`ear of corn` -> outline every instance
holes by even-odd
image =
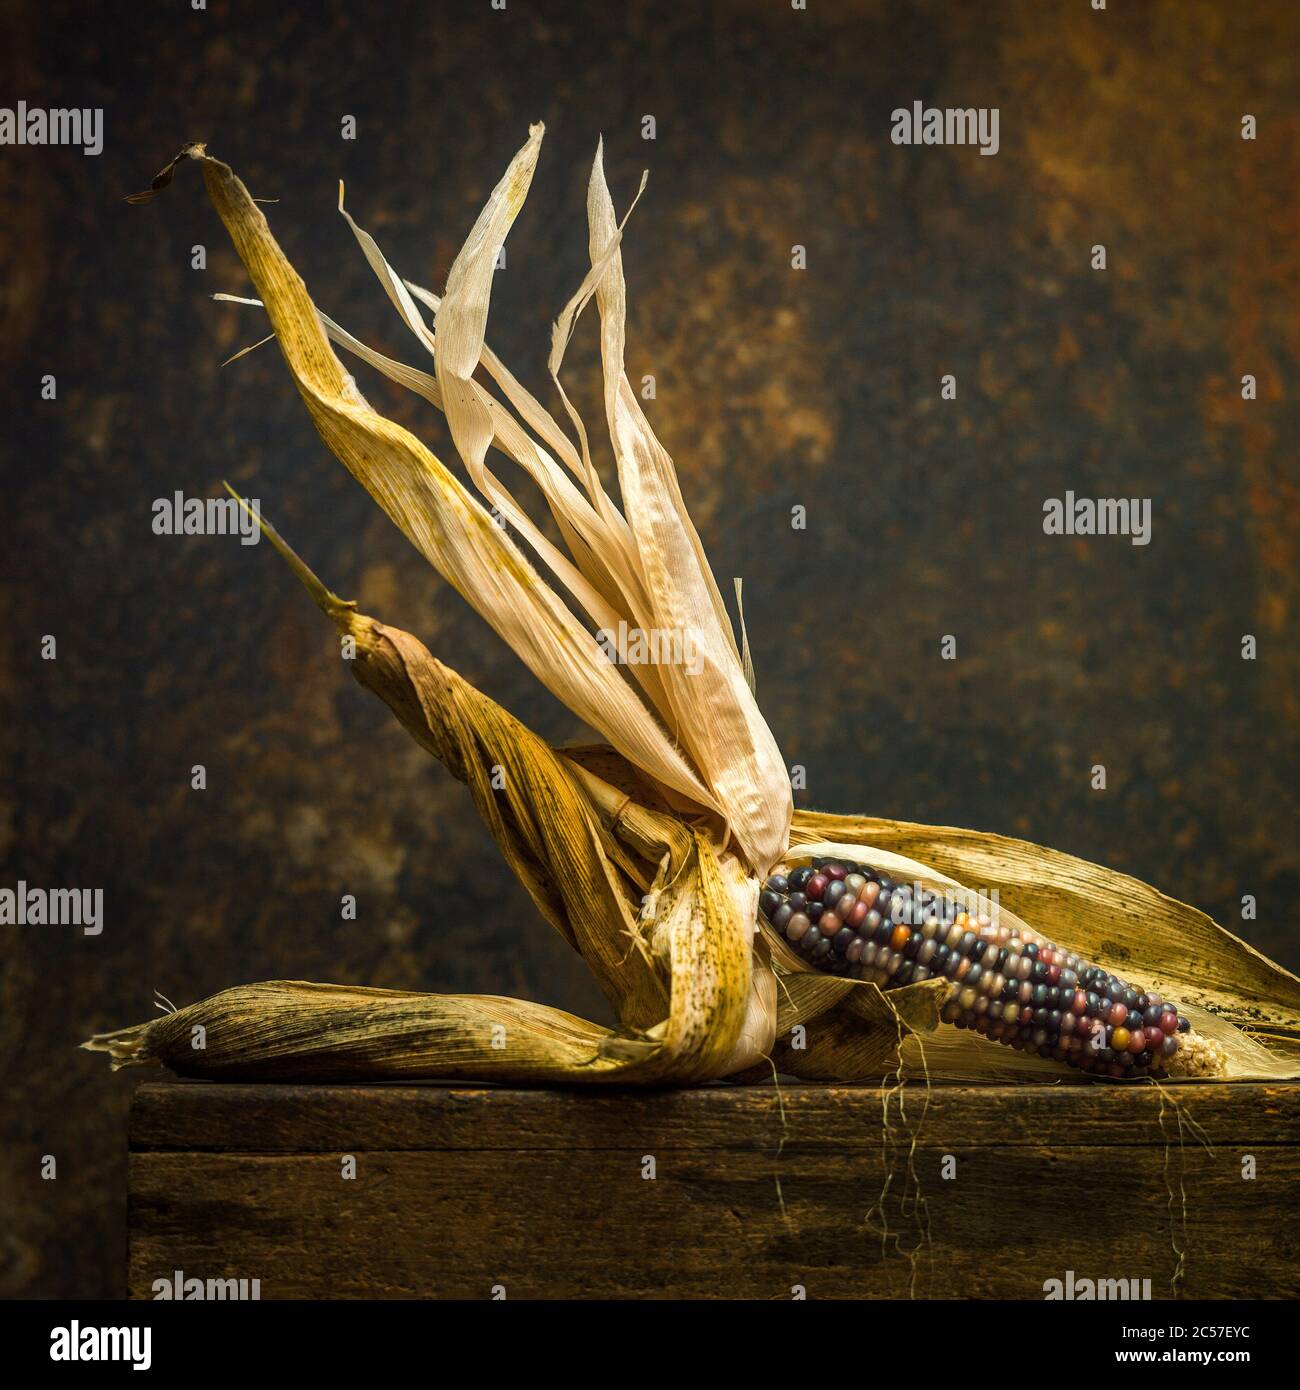
[[[957,827],[935,827],[890,819],[797,811],[791,837],[793,850],[808,855],[856,857],[884,869],[900,880],[948,890],[977,884],[981,896],[1000,895],[1002,921],[1032,928],[1091,962],[1177,1004],[1177,1012],[1192,1021],[1183,1046],[1189,1075],[1216,1074],[1243,1079],[1283,1079],[1300,1075],[1300,980],[1201,913],[1135,878],[1031,842]],[[948,1029],[925,1045],[934,1074],[961,1076],[985,1065],[1011,1074],[1048,1071],[1046,1066],[953,1036]]]
[[[119,1065],[161,1062],[191,1074],[316,1079],[404,1076],[665,1083],[768,1076],[773,1066],[805,1078],[854,1079],[921,1066],[932,1076],[1061,1075],[1060,1063],[1109,1078],[1158,1074],[1300,1076],[1300,982],[1194,911],[1124,876],[1025,843],[970,831],[795,811],[780,752],[755,703],[747,640],[739,647],[668,456],[653,434],[626,376],[622,236],[597,153],[587,193],[589,272],[557,323],[548,366],[579,443],[520,385],[485,342],[494,260],[531,184],[543,131],[536,126],[490,197],[438,296],[400,279],[372,237],[339,205],[383,288],[433,365],[432,374],[376,353],[317,310],[243,184],[200,146],[188,147],[153,183],[165,188],[179,160],[193,158],[260,298],[278,344],[320,435],[415,545],[572,711],[609,740],[599,750],[554,751],[402,632],[363,616],[328,592],[268,525],[268,534],[328,616],[357,641],[353,672],[460,781],[543,917],[583,956],[620,1019],[614,1030],[519,1000],[392,993],[289,982],[241,986],[149,1023],[91,1039]],[[554,591],[480,502],[412,434],[373,412],[334,354],[333,341],[443,410],[473,488],[507,520],[564,591]],[[617,504],[594,469],[586,429],[559,382],[564,351],[583,310],[594,297],[599,317],[605,415],[619,482]],[[672,664],[613,667],[591,630],[592,626],[692,634],[703,660],[698,674]],[[564,548],[548,540],[485,462],[494,444],[540,486]],[[984,922],[962,884],[998,891],[1004,905]],[[207,1029],[206,1049],[190,1048],[190,1029]],[[506,405],[475,376],[481,364]]]
[[[886,990],[934,979],[952,984],[939,1018],[997,1041],[1086,1071],[1118,1077],[1164,1076],[1175,1064],[1181,1036],[1190,1032],[1190,1021],[1155,993],[1145,993],[1018,923],[1002,920],[997,903],[963,903],[963,893],[897,881],[881,868],[833,858],[812,857],[805,863],[790,863],[766,881],[759,905],[768,924],[814,966],[831,973],[869,981]]]

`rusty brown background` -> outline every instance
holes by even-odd
[[[489,341],[544,400],[549,325],[585,271],[583,188],[598,132],[620,207],[648,164],[652,183],[628,230],[629,374],[657,376],[652,412],[722,581],[743,573],[762,705],[790,761],[807,767],[806,804],[1014,832],[1137,874],[1210,912],[1270,954],[1296,967],[1297,439],[1300,122],[1292,3],[1011,3],[590,3],[246,3],[101,5],[11,2],[0,104],[103,106],[105,151],[0,148],[0,306],[6,525],[0,552],[0,883],[104,888],[108,924],[97,940],[50,928],[0,928],[0,1075],[4,1089],[0,1293],[111,1296],[124,1289],[125,1113],[134,1078],[74,1049],[88,1033],[148,1017],[155,987],[182,1004],[237,982],[283,976],[399,987],[519,993],[603,1017],[585,970],[536,919],[456,786],[347,675],[330,632],[267,546],[151,534],[154,497],[216,493],[223,476],[253,497],[334,588],[402,627],[555,741],[582,732],[394,530],[320,444],[272,346],[222,370],[222,359],[263,334],[259,314],[208,300],[247,283],[191,168],[147,208],[124,203],[185,140],[204,139],[246,179],[322,307],[380,348],[414,361],[414,350],[334,209],[341,176],[353,211],[403,272],[438,289],[484,198],[536,118],[549,125],[539,172],[496,286]],[[1041,506],[1063,492],[1152,498],[1153,544],[1044,537]],[[1001,153],[891,145],[889,111],[911,104],[1000,107]],[[440,417],[357,369],[370,398],[452,457]],[[596,357],[588,323],[565,370],[590,410]],[[359,896],[359,921],[340,921],[341,894]],[[957,636],[959,661],[939,660],[942,635]],[[57,375],[57,401],[38,399],[43,373]],[[1107,245],[1107,272],[1089,269],[1092,244]],[[937,398],[946,372],[959,378],[956,402]],[[1242,634],[1258,636],[1259,660],[1240,659]],[[207,765],[208,790],[190,791],[192,764]],[[1090,790],[1092,764],[1108,767],[1108,791]],[[1244,372],[1258,376],[1259,400],[1240,399]],[[40,1181],[41,1155],[57,1156],[57,1181]],[[42,635],[58,637],[58,661],[40,660]],[[1258,897],[1258,921],[1239,920],[1245,893]]]

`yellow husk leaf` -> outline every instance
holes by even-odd
[[[336,627],[356,643],[351,669],[359,682],[386,701],[412,736],[466,784],[486,825],[543,916],[584,958],[621,1021],[615,1032],[537,1004],[472,996],[431,996],[280,981],[233,989],[137,1028],[97,1036],[86,1046],[111,1053],[116,1065],[162,1062],[189,1075],[330,1079],[445,1077],[663,1084],[704,1081],[749,1067],[768,1053],[775,1024],[774,979],[763,963],[751,961],[758,884],[738,861],[674,817],[641,806],[549,747],[499,706],[432,657],[417,639],[356,612],[324,587],[263,519],[262,526]],[[194,1052],[189,1031],[200,1023],[208,1033],[206,1049]],[[650,881],[654,916],[638,915],[645,882]]]

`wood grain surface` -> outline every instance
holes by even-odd
[[[1152,1298],[1296,1297],[1300,1226],[1290,1194],[1300,1172],[1300,1087],[1237,1084],[1173,1088],[957,1087],[909,1088],[901,1115],[898,1097],[867,1087],[710,1088],[681,1092],[604,1094],[453,1087],[334,1087],[159,1084],[139,1088],[131,1117],[129,1292],[147,1299],[160,1277],[259,1278],[262,1298],[345,1297],[527,1298],[715,1297],[948,1298],[1043,1298],[1045,1279],[1150,1279]],[[341,1177],[345,1155],[355,1159],[356,1178]]]

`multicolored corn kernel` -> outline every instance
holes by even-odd
[[[1100,1075],[1121,1078],[1161,1076],[1190,1027],[1188,1019],[1157,995],[1141,993],[1126,982],[1024,927],[1002,925],[942,893],[895,880],[868,865],[818,859],[768,878],[759,897],[760,913],[796,952],[820,969],[893,988],[938,977],[955,985],[940,1013],[944,1022],[975,1030],[993,1040]]]

